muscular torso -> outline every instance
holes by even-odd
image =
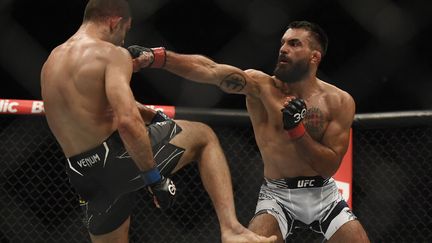
[[[98,145],[112,133],[115,129],[115,120],[105,94],[105,85],[104,81],[106,64],[109,53],[115,47],[109,43],[93,39],[83,35],[79,36],[75,35],[66,42],[52,51],[42,70],[41,79],[42,96],[44,103],[47,121],[53,133],[67,157],[86,151]]]
[[[283,128],[281,109],[287,96],[292,94],[282,92],[274,83],[274,79],[268,76],[259,78],[263,85],[260,84],[260,93],[259,97],[255,97],[248,95],[246,99],[248,111],[253,127],[257,144],[260,150],[264,165],[264,175],[268,178],[276,179],[280,178],[302,176],[312,176],[319,175],[308,164],[302,155],[295,148],[294,142],[288,138],[287,134]],[[304,122],[308,134],[317,142],[321,142],[323,135],[326,130],[332,115],[329,109],[329,103],[333,102],[335,95],[337,98],[339,90],[335,87],[319,80],[318,88],[312,92],[308,97],[298,97],[304,99],[308,107],[308,111],[305,117]]]

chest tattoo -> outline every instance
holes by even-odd
[[[244,88],[246,84],[245,78],[241,75],[236,73],[232,73],[227,76],[221,81],[220,85],[219,85],[222,90],[232,92],[238,92],[244,89]]]
[[[325,120],[324,116],[322,112],[319,108],[315,107],[313,107],[308,109],[304,120],[304,124],[308,132],[313,138],[317,139],[321,138],[322,135],[324,130]]]

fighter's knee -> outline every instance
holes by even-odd
[[[354,242],[369,243],[370,241],[363,227],[358,220],[353,220],[348,222],[343,225],[332,235],[328,241],[329,242]]]
[[[269,237],[273,235],[277,236],[277,243],[283,243],[283,237],[277,220],[273,215],[266,213],[266,210],[263,210],[259,212],[253,217],[249,223],[248,228],[250,230],[253,232],[263,236]]]
[[[193,147],[200,148],[200,149],[204,147],[215,145],[219,143],[218,137],[217,136],[211,127],[201,122],[182,120],[176,120],[176,123],[181,127],[184,132],[181,132],[185,134],[186,134],[187,140],[191,142]]]
[[[218,139],[214,131],[209,125],[199,122],[193,122],[194,129],[198,132],[199,137],[204,139],[206,143],[213,142],[218,142]]]

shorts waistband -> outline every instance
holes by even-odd
[[[121,139],[117,131],[113,132],[106,140],[99,145],[89,150],[79,154],[67,158],[68,162],[77,165],[81,167],[91,167],[95,164],[106,159],[111,148],[119,147],[117,145],[123,146]]]
[[[284,178],[278,179],[274,179],[264,178],[264,180],[263,184],[268,186],[270,185],[274,185],[279,188],[293,189],[308,188],[315,188],[322,187],[328,184],[331,178],[324,178],[320,176],[312,176],[310,177],[306,176],[302,176],[300,177]]]

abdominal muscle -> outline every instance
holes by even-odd
[[[256,140],[262,156],[264,165],[264,177],[271,179],[276,179],[303,176],[316,176],[317,174],[307,163],[300,153],[298,153],[292,141],[287,136],[286,131],[270,131],[270,129],[265,129],[265,131],[261,133],[256,133]]]

